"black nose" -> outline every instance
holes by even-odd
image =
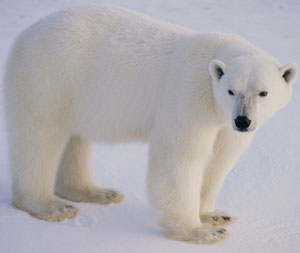
[[[248,127],[250,126],[251,120],[247,119],[249,118],[245,116],[238,116],[235,120],[235,125],[236,125],[238,129],[242,131],[247,130]]]

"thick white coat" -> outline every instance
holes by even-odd
[[[167,228],[169,236],[173,238],[201,243],[211,243],[223,238],[225,230],[202,224],[227,225],[223,213],[215,212],[215,201],[224,179],[234,164],[250,143],[255,129],[265,120],[288,101],[291,93],[291,85],[297,73],[297,66],[289,65],[281,68],[274,59],[239,36],[216,33],[202,35],[188,29],[164,23],[124,9],[92,6],[62,11],[54,14],[36,23],[24,31],[17,39],[8,61],[5,82],[5,105],[9,136],[10,158],[12,168],[14,205],[39,218],[55,221],[73,217],[78,209],[53,196],[54,187],[57,195],[70,200],[103,203],[119,202],[123,195],[117,191],[102,189],[96,186],[91,175],[92,163],[92,142],[113,143],[132,141],[145,141],[150,143],[148,186],[150,199],[164,214],[162,224]],[[245,107],[252,122],[251,132],[243,133],[234,130],[234,119],[241,110]],[[264,101],[257,97],[257,92],[267,89],[271,96]],[[217,67],[221,67],[225,74],[223,78],[218,78]],[[236,96],[230,97],[227,92],[228,88],[234,90]]]

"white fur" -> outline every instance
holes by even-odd
[[[92,165],[92,142],[113,143],[132,141],[150,141],[148,188],[150,197],[154,205],[163,212],[162,222],[171,238],[199,243],[212,243],[224,238],[225,230],[209,225],[203,225],[200,219],[202,213],[203,222],[226,226],[224,222],[212,222],[210,217],[215,220],[221,217],[219,212],[215,212],[215,201],[226,175],[250,143],[255,130],[276,111],[289,101],[292,84],[297,74],[297,67],[293,64],[281,68],[274,59],[239,36],[223,34],[199,34],[190,30],[154,20],[146,16],[122,9],[92,6],[58,12],[38,22],[27,29],[17,39],[8,61],[5,82],[6,115],[8,124],[10,156],[13,179],[13,204],[39,218],[55,221],[73,217],[77,212],[76,208],[53,196],[54,188],[57,195],[73,201],[97,202],[107,204],[121,201],[123,196],[116,191],[98,188],[95,184],[91,173]],[[241,111],[251,118],[250,133],[235,132],[234,119]],[[269,95],[264,98],[257,95],[261,90],[267,90]],[[218,77],[217,66],[225,73],[222,77]],[[228,89],[234,90],[235,96],[228,95]]]

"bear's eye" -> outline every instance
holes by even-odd
[[[268,93],[267,91],[263,91],[259,93],[259,96],[264,97],[265,97],[269,94]]]
[[[234,92],[232,90],[228,90],[228,94],[232,96],[234,96]]]

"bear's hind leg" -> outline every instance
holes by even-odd
[[[43,131],[40,129],[34,129],[37,131],[31,131],[29,126],[24,133],[20,127],[16,129],[10,137],[10,157],[12,170],[13,188],[13,205],[17,208],[27,212],[34,217],[50,221],[60,221],[66,219],[73,218],[78,213],[78,209],[70,204],[55,197],[53,193],[53,189],[55,177],[60,157],[63,151],[65,143],[63,136],[54,136],[57,134],[51,134],[51,130]]]
[[[90,202],[104,204],[120,203],[124,197],[121,193],[113,189],[108,189],[97,187],[93,179],[92,170],[92,161],[93,145],[77,136],[71,137],[71,139],[65,150],[57,175],[56,181],[55,192],[57,196],[73,201],[80,202]]]

